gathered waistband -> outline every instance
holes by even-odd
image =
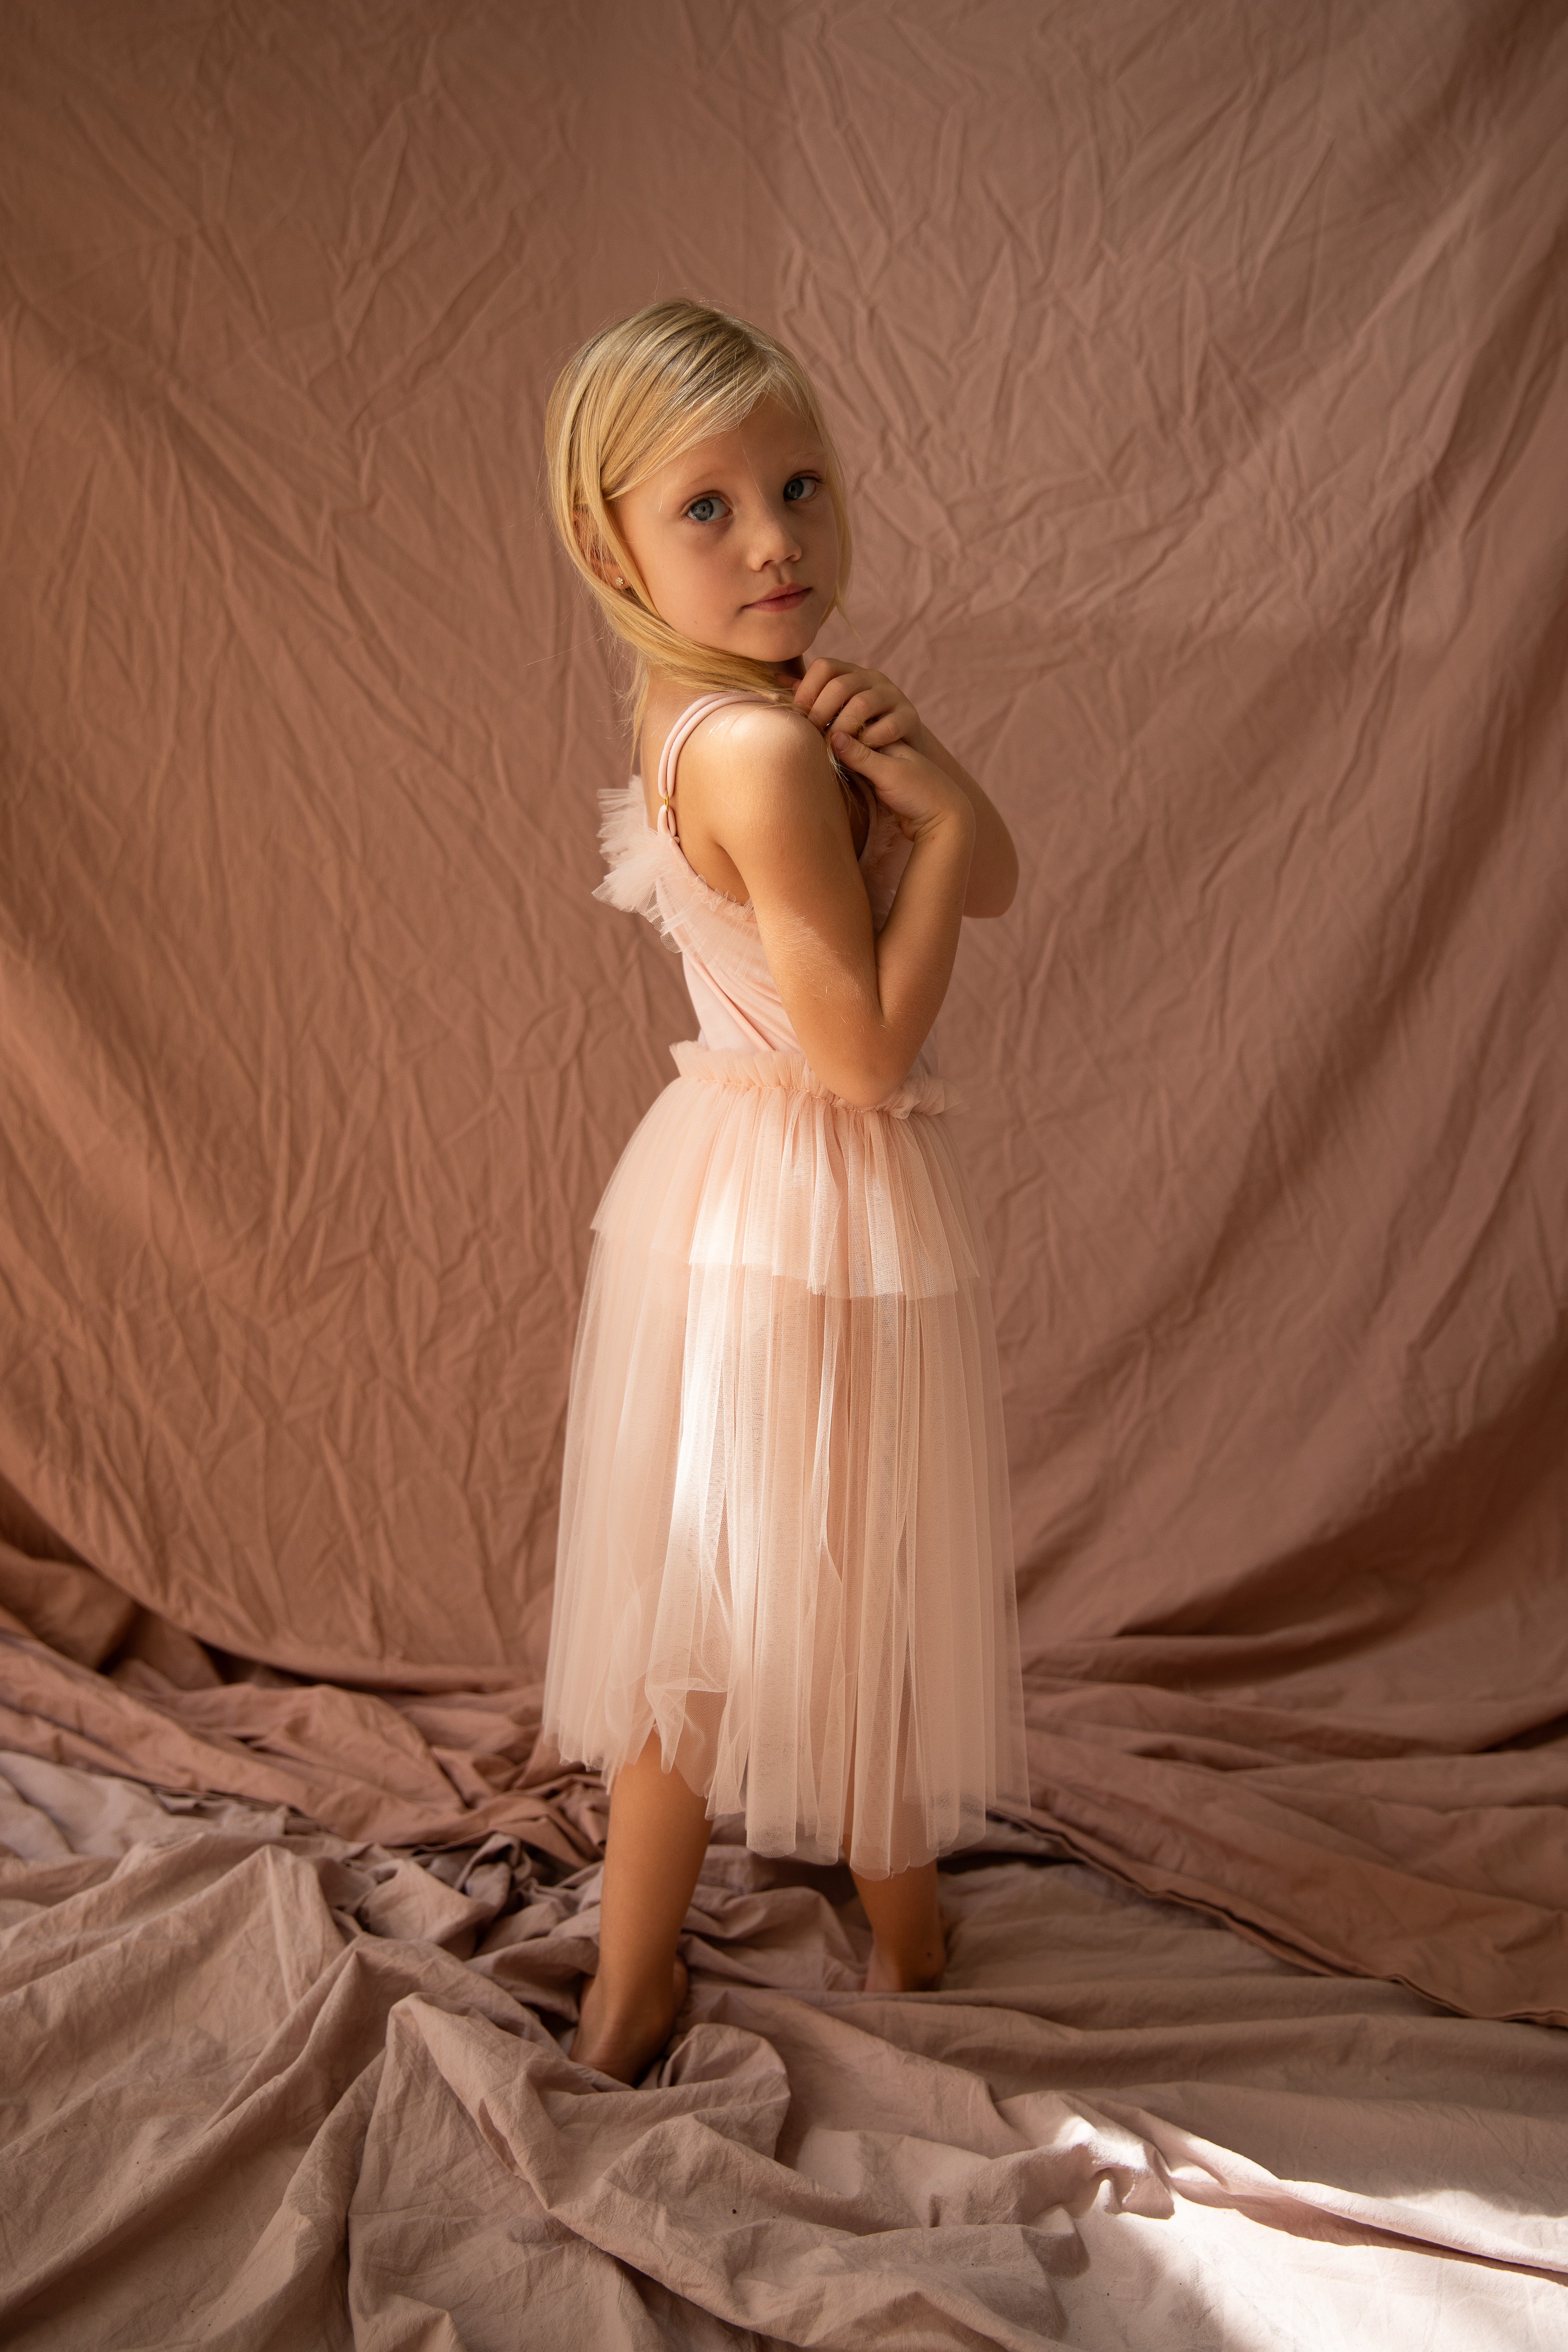
[[[679,1041],[669,1048],[680,1076],[734,1089],[778,1090],[809,1095],[852,1117],[908,1118],[910,1115],[937,1116],[960,1107],[959,1097],[944,1080],[931,1072],[912,1071],[885,1099],[871,1108],[851,1104],[826,1087],[799,1049],[710,1050],[690,1041]]]

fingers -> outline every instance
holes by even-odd
[[[863,670],[846,669],[835,675],[806,709],[813,723],[825,730],[832,724],[844,724],[853,732],[872,714],[872,706],[876,699],[875,684]],[[863,705],[852,719],[846,717],[847,712],[855,705]]]
[[[872,722],[886,716],[890,707],[890,698],[879,694],[873,688],[863,688],[849,695],[843,702],[833,722],[846,732],[861,736]]]
[[[869,740],[873,729],[881,729],[880,741],[891,741],[904,732],[903,716],[896,693],[879,679],[866,683],[866,672],[837,677],[806,715],[825,732],[833,727]]]
[[[886,678],[859,666],[825,657],[813,661],[797,686],[794,699],[820,725],[837,714],[850,698],[864,691],[880,695],[887,706],[896,698],[896,691]]]
[[[810,712],[826,686],[837,676],[853,670],[852,665],[828,657],[819,656],[809,665],[795,692],[794,700],[803,711]]]
[[[891,749],[885,751],[876,749],[860,738],[835,730],[830,733],[829,741],[836,755],[847,765],[866,772],[872,772],[878,764],[889,761],[892,755]]]
[[[836,727],[879,750],[913,738],[919,725],[917,713],[900,691],[887,677],[858,667],[825,659],[813,663],[795,691],[795,704],[825,735]]]

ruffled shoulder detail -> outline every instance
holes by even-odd
[[[660,836],[647,825],[640,780],[634,776],[626,784],[600,791],[598,797],[601,814],[600,842],[606,866],[605,876],[592,895],[624,911],[640,913],[658,925],[657,887],[661,866]]]
[[[668,945],[678,950],[701,944],[705,934],[710,939],[715,922],[731,941],[749,952],[760,952],[754,911],[715,889],[691,867],[673,837],[647,824],[642,782],[635,775],[626,785],[600,791],[600,838],[607,871],[592,895],[622,910],[644,915]]]

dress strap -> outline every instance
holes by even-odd
[[[742,689],[727,689],[703,695],[686,708],[668,732],[661,752],[658,775],[658,808],[657,828],[679,840],[674,811],[674,793],[679,756],[692,731],[704,717],[725,703],[766,698],[751,695]]]

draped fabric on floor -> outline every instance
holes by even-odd
[[[571,2345],[1330,2345],[1363,2325],[1396,2347],[1561,2341],[1568,1950],[1568,1459],[1563,532],[1566,34],[1545,0],[1260,9],[1239,0],[717,5],[130,5],[8,10],[0,166],[5,225],[0,1108],[0,1998],[17,2068],[1,2150],[0,2304],[7,2342],[85,2347],[462,2344]],[[691,2028],[648,2093],[596,2093],[560,2053],[594,1937],[604,1790],[537,1741],[569,1362],[595,1202],[693,1023],[671,955],[593,898],[598,792],[626,771],[610,665],[542,520],[541,410],[554,369],[604,319],[673,290],[723,302],[784,335],[820,383],[853,485],[858,571],[826,647],[888,668],[988,785],[1020,841],[1025,881],[1005,920],[969,925],[937,1040],[994,1263],[1027,1695],[1031,1795],[946,1882],[955,1960],[938,1997],[866,2001],[863,1923],[840,1874],[715,1845],[690,1922]]]

